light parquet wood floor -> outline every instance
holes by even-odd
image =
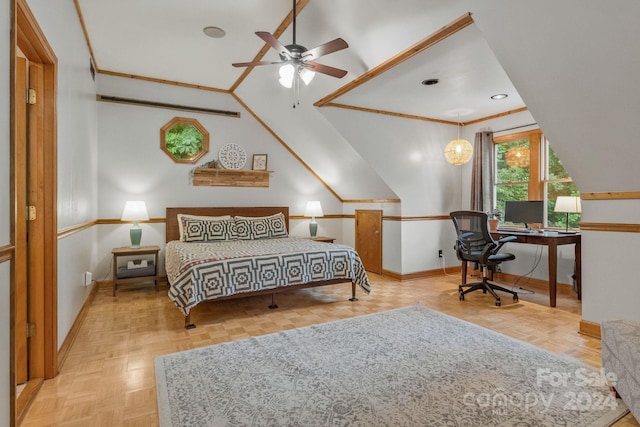
[[[197,325],[197,329],[185,330],[183,317],[166,295],[166,286],[157,292],[151,287],[123,288],[112,298],[110,284],[101,286],[87,311],[86,318],[58,376],[45,382],[22,423],[23,427],[46,426],[158,426],[154,366],[155,356],[309,325],[402,307],[421,302],[426,306],[558,353],[569,355],[595,368],[601,365],[600,341],[577,333],[581,316],[581,305],[570,290],[560,289],[556,308],[548,308],[548,294],[545,289],[528,288],[526,283],[519,284],[524,288],[534,290],[535,294],[520,293],[520,302],[516,303],[508,296],[503,297],[503,305],[496,308],[490,295],[477,292],[468,295],[464,302],[459,301],[457,292],[458,274],[402,282],[370,273],[374,291],[369,295],[359,295],[359,302],[349,302],[351,284],[345,284],[289,292],[277,295],[276,301],[280,309],[269,310],[270,296],[262,296],[201,304],[192,311],[192,319]],[[631,415],[627,415],[616,427],[640,426]]]

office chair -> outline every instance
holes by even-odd
[[[494,240],[489,232],[488,217],[486,213],[477,211],[455,211],[450,213],[457,233],[457,239],[454,247],[459,260],[463,262],[473,262],[480,265],[482,272],[482,281],[468,284],[464,283],[466,279],[459,286],[459,300],[464,301],[465,294],[481,289],[484,293],[489,292],[495,297],[495,306],[501,306],[501,300],[496,291],[506,292],[513,295],[513,300],[518,301],[517,292],[505,288],[488,281],[488,269],[493,269],[502,262],[516,259],[514,254],[499,252],[503,245],[510,241],[516,240],[515,236],[504,237],[498,241]],[[463,268],[463,275],[467,269]]]

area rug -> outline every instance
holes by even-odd
[[[602,373],[567,357],[558,355],[435,311],[419,305],[156,357],[155,364],[160,426],[524,426],[608,426],[626,414],[627,408],[610,394]]]

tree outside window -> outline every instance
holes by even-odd
[[[165,153],[177,163],[187,163],[194,164],[209,151],[209,134],[197,120],[188,118],[176,117],[161,128],[161,147]]]
[[[521,201],[528,200],[544,200],[547,212],[545,227],[565,228],[566,214],[554,212],[557,196],[580,196],[579,192],[557,156],[540,130],[536,130],[497,137],[494,137],[496,170],[494,199],[495,207],[504,212],[505,202],[511,200]],[[581,214],[569,214],[569,227],[578,229]]]
[[[546,146],[548,163],[546,184],[548,227],[565,227],[567,217],[566,213],[554,212],[556,201],[558,196],[575,196],[579,197],[580,193],[562,165],[560,160],[547,142]],[[581,217],[581,213],[569,213],[569,220],[568,224],[569,228],[578,228]]]

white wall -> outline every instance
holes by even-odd
[[[3,102],[0,102],[0,247],[10,244],[10,169],[9,165],[10,153],[10,109],[9,96],[11,84],[10,77],[10,39],[11,17],[11,2],[2,0],[0,4],[0,91],[3,95]],[[12,387],[10,381],[10,262],[0,263],[0,367],[0,426],[8,426],[10,422],[10,391]]]
[[[89,52],[73,2],[69,1],[59,2],[54,9],[47,0],[29,0],[28,4],[58,59],[57,78],[57,130],[58,176],[58,228],[62,229],[95,220],[97,197],[97,111],[95,97],[95,85],[89,70]],[[92,272],[96,264],[96,231],[89,229],[58,241],[58,348],[63,343],[90,290],[84,286],[82,277],[85,271]]]
[[[613,9],[608,3],[594,0],[568,0],[560,2],[545,0],[524,3],[505,0],[487,0],[473,4],[474,20],[527,105],[549,138],[567,170],[582,193],[595,192],[638,191],[638,177],[637,160],[640,156],[640,144],[636,144],[640,123],[636,117],[640,107],[640,86],[635,83],[640,72],[640,56],[628,53],[640,38],[640,28],[635,21],[640,14],[640,3],[633,0],[620,0]],[[630,256],[640,244],[640,233],[621,233],[597,231],[586,231],[583,236],[583,296],[582,315],[584,320],[598,322],[610,318],[640,319],[636,276]],[[582,220],[587,222],[638,224],[638,201],[604,201],[584,202]]]
[[[401,199],[400,210],[397,214],[406,217],[447,215],[453,210],[469,208],[470,199],[471,163],[460,166],[453,166],[447,163],[443,154],[445,145],[458,134],[455,126],[333,108],[325,108],[321,111]],[[459,263],[453,249],[455,235],[452,223],[448,220],[403,221],[393,225],[389,232],[386,220],[383,235],[383,268],[403,275],[424,271],[436,270],[442,267],[456,267]],[[532,245],[511,244],[505,249],[516,254],[517,261],[503,264],[503,271],[517,276],[530,272],[537,253],[542,257],[530,277],[546,280],[548,276],[548,262],[547,249]],[[475,133],[482,130],[502,130],[536,123],[530,112],[526,111],[468,126],[463,129],[463,136],[473,143]],[[573,271],[573,245],[559,248],[558,280],[562,283],[571,283]],[[437,257],[439,250],[443,250],[444,260]],[[354,234],[346,224],[347,234]],[[506,132],[523,131],[529,127]]]
[[[599,231],[584,231],[583,236],[583,319],[595,322],[612,319],[631,319],[640,320],[638,306],[640,299],[637,292],[640,281],[635,265],[637,258],[637,249],[640,244],[640,233],[603,232]],[[637,224],[640,217],[640,200],[614,200],[610,201],[588,200],[583,202],[583,221],[596,223],[607,222],[626,224]]]
[[[449,125],[334,108],[323,108],[322,113],[360,155],[400,198],[402,204],[391,204],[385,207],[384,215],[411,216],[440,216],[460,208],[462,201],[462,168],[449,165],[444,158],[444,146],[456,136],[456,128]],[[401,275],[422,271],[439,269],[443,261],[437,257],[437,250],[442,248],[453,266],[457,263],[452,248],[455,237],[449,220],[424,220],[420,221],[385,221],[383,225],[383,268]],[[388,213],[389,208],[396,211],[392,214]],[[445,243],[450,238],[451,244]]]
[[[307,200],[320,200],[325,214],[340,214],[342,210],[341,202],[297,160],[230,95],[99,74],[99,93],[103,95],[124,96],[137,99],[167,102],[183,105],[213,108],[241,112],[240,118],[102,102],[98,103],[98,135],[99,143],[98,154],[100,161],[98,165],[98,218],[119,219],[126,200],[138,199],[145,200],[151,218],[164,218],[166,207],[192,206],[289,206],[291,215],[303,215]],[[251,169],[251,156],[256,153],[268,153],[268,169],[272,171],[269,188],[194,186],[189,182],[189,173],[196,165],[175,163],[160,148],[160,128],[175,116],[196,118],[210,134],[209,153],[199,160],[198,164],[218,158],[218,152],[224,144],[233,142],[242,146],[247,153],[248,161],[244,168]],[[98,232],[98,277],[106,277],[109,273],[112,247],[128,245],[128,225],[101,225]],[[143,244],[156,244],[164,248],[164,224],[143,224]],[[341,241],[342,232],[339,220],[318,218],[319,235],[327,234]],[[308,235],[308,221],[292,221],[291,235]]]

